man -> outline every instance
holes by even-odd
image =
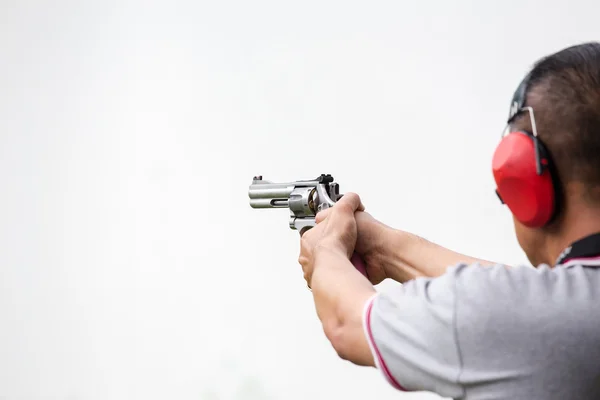
[[[341,358],[359,365],[377,367],[392,386],[405,391],[422,390],[457,399],[600,399],[600,43],[587,43],[562,50],[537,62],[515,93],[508,121],[508,132],[500,142],[493,159],[493,171],[499,197],[512,213],[518,242],[535,268],[505,266],[459,254],[410,234],[384,225],[367,214],[357,194],[348,193],[333,207],[317,215],[317,226],[302,235],[299,261],[313,294],[317,312],[327,337]],[[390,293],[377,293],[373,286],[388,277],[404,284]],[[368,281],[349,261],[355,251],[364,259]]]

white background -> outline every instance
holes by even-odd
[[[503,128],[513,90],[535,59],[566,46],[600,38],[597,1],[307,1],[73,2],[0,1],[0,399],[82,399],[220,399],[426,399],[433,395],[396,393],[375,370],[356,367],[338,358],[323,334],[298,263],[298,233],[289,229],[286,210],[252,210],[246,192],[255,173],[277,182],[311,178],[330,172],[345,191],[359,192],[369,211],[389,225],[416,233],[461,252],[512,264],[527,262],[513,235],[511,218],[495,197],[490,158]]]

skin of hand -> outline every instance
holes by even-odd
[[[356,211],[363,211],[364,209],[359,196],[353,193],[347,193],[332,207],[317,214],[316,221],[316,226],[310,229],[303,234],[301,238],[301,251],[298,261],[302,267],[304,276],[309,288],[315,264],[314,259],[316,254],[321,250],[325,249],[343,254],[349,258],[353,254],[357,239],[357,224],[354,216]]]
[[[372,284],[376,285],[388,278],[395,280],[402,283],[420,276],[426,275],[406,264],[401,262],[399,255],[403,248],[411,242],[410,234],[392,228],[377,220],[364,210],[364,205],[362,209],[358,209],[354,214],[357,228],[357,234],[354,251],[362,258],[368,278]],[[326,219],[334,208],[330,208],[319,213],[316,218],[317,224]]]
[[[366,212],[356,212],[355,217],[358,231],[355,249],[356,253],[362,258],[365,264],[368,277],[371,283],[375,285],[390,277],[389,273],[386,269],[386,255],[384,254],[391,250],[391,243],[388,245],[389,237],[393,235],[394,231],[393,229],[378,221]]]
[[[388,277],[402,283],[420,276],[425,276],[424,273],[409,265],[402,262],[401,254],[407,250],[409,246],[416,244],[414,235],[389,227],[376,219],[368,213],[360,210],[354,214],[357,225],[357,240],[355,248],[356,253],[360,255],[364,261],[369,279],[375,286]]]

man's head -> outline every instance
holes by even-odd
[[[561,50],[538,61],[528,75],[525,104],[534,110],[538,136],[549,152],[557,198],[557,212],[549,224],[541,228],[529,228],[514,218],[518,241],[534,266],[544,262],[552,265],[563,247],[585,235],[590,234],[589,230],[600,231],[600,43],[586,43]],[[533,132],[529,113],[521,113],[511,123],[510,131],[525,130]]]

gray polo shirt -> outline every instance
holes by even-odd
[[[378,293],[365,305],[364,320],[365,331],[378,368],[390,384],[402,391],[429,391],[455,399],[579,399],[600,399],[600,267],[600,234],[591,239],[575,244],[564,252],[554,268],[542,264],[539,268],[524,267],[458,265],[450,267],[444,275],[436,278],[417,278],[388,293]],[[584,254],[566,259],[571,249],[575,255]],[[588,251],[595,240],[598,249]]]

